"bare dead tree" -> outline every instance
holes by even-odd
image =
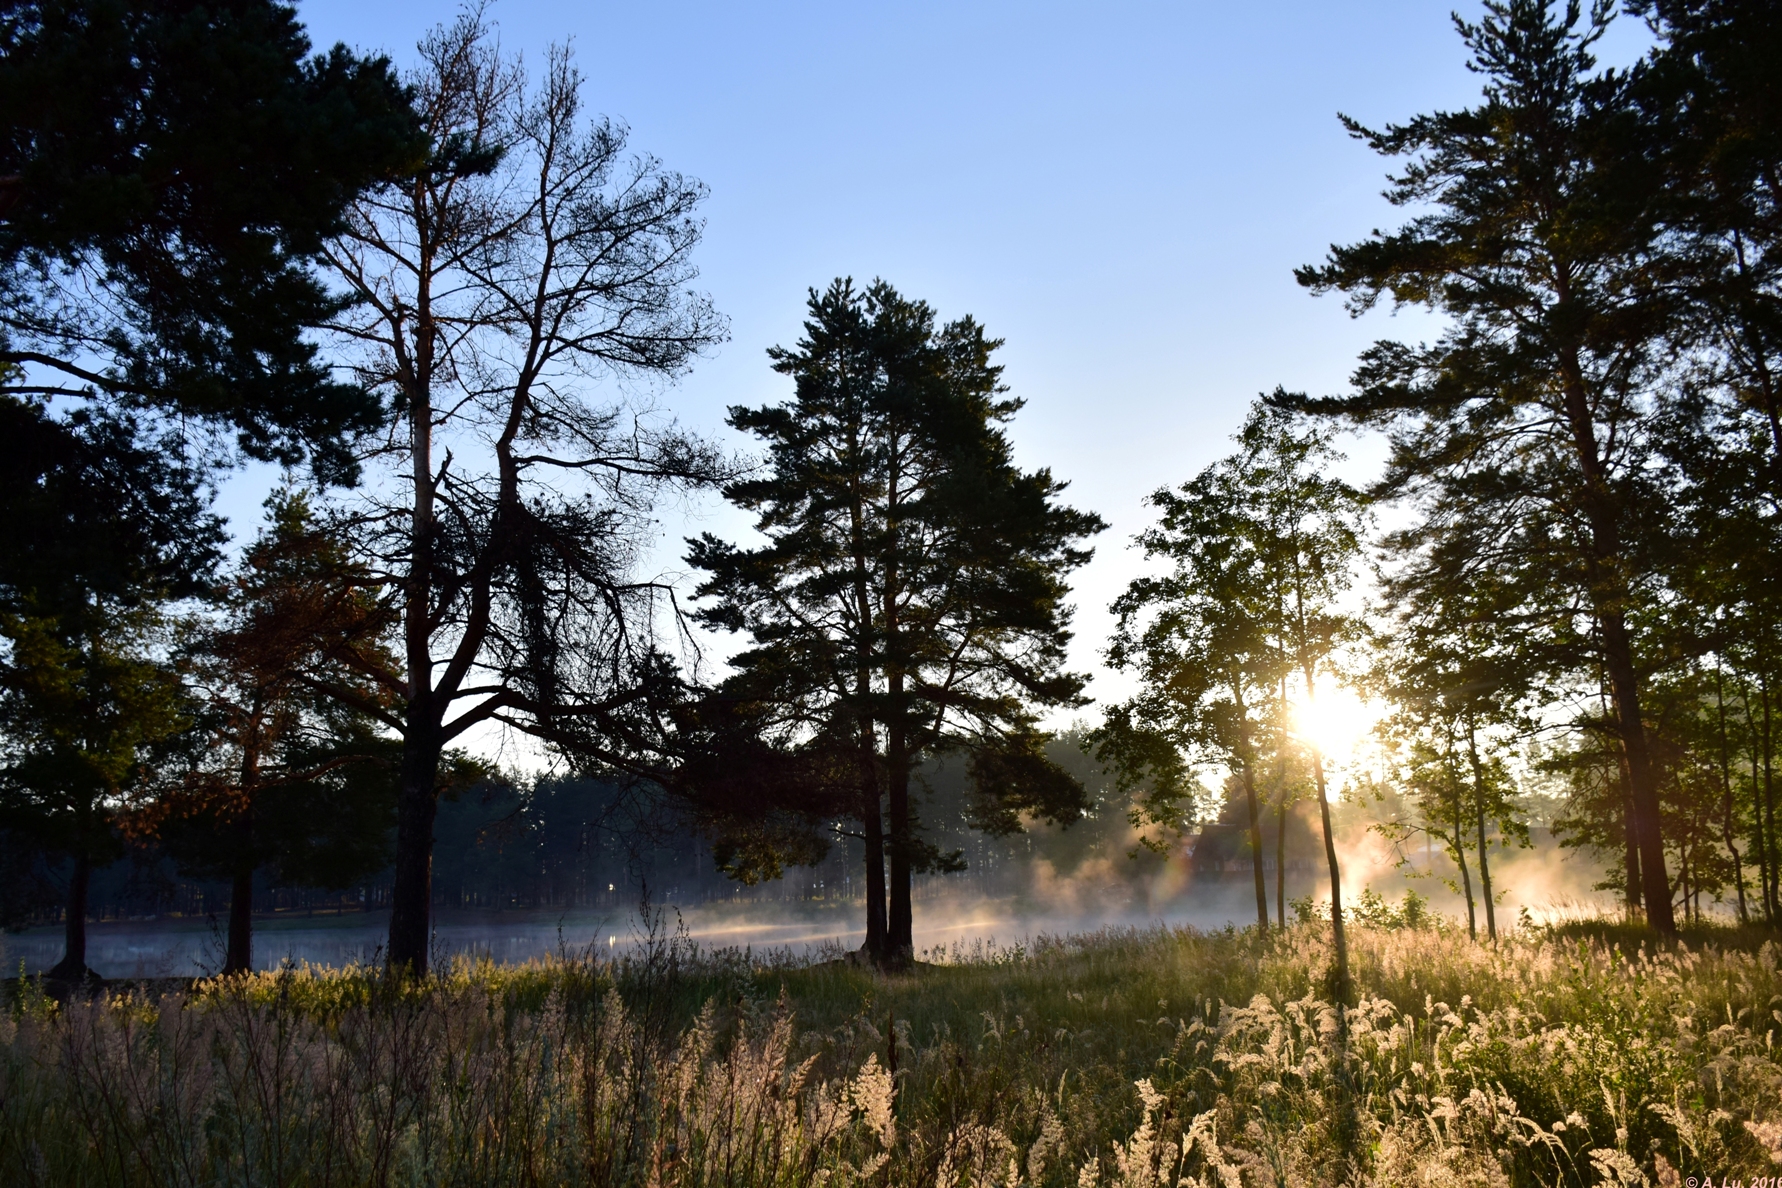
[[[396,697],[397,713],[362,704],[403,737],[403,752],[389,955],[391,967],[424,971],[429,930],[431,846],[441,751],[472,728],[489,722],[530,734],[584,767],[646,768],[663,734],[658,695],[675,684],[654,628],[669,590],[635,574],[658,498],[723,479],[727,465],[716,450],[624,393],[683,372],[699,352],[724,338],[724,323],[706,297],[690,290],[704,187],[649,158],[627,155],[624,126],[581,115],[578,76],[565,49],[552,49],[536,86],[499,46],[475,9],[422,41],[414,101],[433,150],[422,172],[364,198],[327,261],[359,302],[337,327],[363,383],[386,394],[395,412],[389,435],[367,452],[384,476],[337,516],[398,613],[400,665],[373,675]]]

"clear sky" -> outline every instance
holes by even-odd
[[[1380,197],[1385,165],[1337,125],[1338,110],[1374,124],[1471,102],[1479,92],[1444,4],[1401,0],[1280,0],[1274,3],[743,3],[502,0],[489,10],[506,46],[536,62],[546,44],[570,40],[587,79],[587,107],[629,123],[633,146],[710,185],[700,281],[731,321],[732,339],[662,399],[683,422],[722,437],[725,406],[782,399],[787,383],[767,369],[765,348],[797,339],[806,289],[840,275],[883,278],[950,317],[969,312],[1003,339],[1007,382],[1029,403],[1012,427],[1020,460],[1071,481],[1069,499],[1113,524],[1078,582],[1077,667],[1099,670],[1109,602],[1135,570],[1129,540],[1147,519],[1140,499],[1159,485],[1178,483],[1224,452],[1251,398],[1262,389],[1340,390],[1359,349],[1377,335],[1428,333],[1424,319],[1380,313],[1353,323],[1335,298],[1313,298],[1294,283],[1292,269],[1399,217]],[[304,0],[298,8],[319,47],[338,40],[409,63],[417,36],[456,10],[414,0]],[[670,541],[705,527],[729,535],[741,524],[713,504],[687,522],[664,519]],[[1624,17],[1602,55],[1623,62],[1645,45],[1644,30]],[[1117,696],[1122,683],[1103,679],[1090,691]]]

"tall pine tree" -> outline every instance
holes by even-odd
[[[1068,823],[1087,803],[1082,785],[1046,758],[1039,711],[1081,703],[1082,678],[1063,670],[1069,613],[1065,576],[1089,557],[1077,542],[1102,528],[1100,519],[1059,504],[1062,487],[1047,471],[1025,472],[1014,465],[1003,426],[1021,406],[1006,396],[991,355],[997,345],[969,317],[937,327],[933,310],[879,282],[862,292],[840,279],[811,299],[805,337],[795,349],[773,351],[774,367],[796,380],[795,397],[784,405],[732,410],[731,423],[768,445],[768,473],[726,488],[730,501],[754,513],[768,544],[745,551],[708,535],[692,543],[691,562],[710,575],[700,589],[707,623],[752,636],[720,696],[764,704],[762,712],[786,724],[785,747],[826,749],[833,759],[810,769],[830,773],[828,814],[858,821],[866,850],[867,954],[898,965],[913,958],[912,874],[955,861],[926,841],[911,791],[915,768],[927,757],[962,751],[970,758],[973,823],[992,831],[1016,831],[1024,813]]]

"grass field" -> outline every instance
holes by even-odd
[[[179,987],[159,985],[58,1006],[22,983],[0,1032],[0,1182],[23,1185],[380,1184],[1014,1185],[1645,1184],[1756,1182],[1782,1173],[1782,948],[1762,934],[1719,930],[1661,949],[1639,931],[1582,923],[1479,946],[1448,926],[1353,931],[1357,1002],[1340,1021],[1321,993],[1330,952],[1322,926],[1310,922],[1279,932],[1123,931],[934,955],[911,974],[888,977],[848,964],[704,953],[662,935],[623,963],[560,959],[520,966],[464,965],[422,984],[392,985],[364,970],[301,970]]]

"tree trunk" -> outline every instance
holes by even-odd
[[[1773,765],[1772,718],[1767,674],[1759,671],[1762,720],[1760,741],[1762,765],[1762,794],[1768,844],[1766,848],[1770,875],[1766,906],[1766,916],[1772,924],[1782,923],[1782,845],[1778,845]]]
[[[1464,856],[1464,815],[1461,789],[1453,758],[1453,742],[1451,732],[1447,738],[1446,769],[1451,795],[1452,835],[1452,851],[1459,870],[1468,916],[1469,938],[1476,941],[1477,935],[1475,900],[1471,883],[1469,869]]]
[[[1252,731],[1241,683],[1234,679],[1231,684],[1234,702],[1240,721],[1240,749],[1241,777],[1246,797],[1249,843],[1260,933],[1266,934],[1269,926],[1261,817],[1254,777],[1254,749],[1252,743]]]
[[[86,923],[91,871],[90,858],[83,844],[73,855],[73,868],[70,875],[65,924],[65,951],[62,960],[48,972],[47,977],[53,980],[76,982],[87,980],[91,972],[86,965]]]
[[[1269,927],[1261,818],[1252,765],[1245,762],[1242,775],[1246,794],[1248,814],[1248,824],[1259,932],[1266,933]]]
[[[1722,809],[1722,837],[1733,861],[1738,917],[1741,924],[1749,924],[1749,917],[1741,854],[1735,842],[1736,824],[1736,807],[1731,776],[1731,751],[1725,715],[1723,674],[1717,659],[1715,666],[1717,718],[1723,798]]]
[[[1340,1159],[1334,1179],[1338,1182],[1346,1181],[1356,1158],[1358,1123],[1354,1074],[1349,1058],[1347,1009],[1353,999],[1341,897],[1341,883],[1321,753],[1314,747],[1310,753],[1321,812],[1322,827],[1331,887],[1331,918],[1334,958],[1330,990],[1335,1004],[1337,1053],[1336,1061],[1337,1087],[1335,1129]],[[1308,695],[1312,688],[1308,672]]]
[[[1759,870],[1758,906],[1767,924],[1775,922],[1770,909],[1772,876],[1769,856],[1770,850],[1762,803],[1760,771],[1755,729],[1752,728],[1750,749],[1753,826],[1753,845]],[[1747,690],[1746,697],[1748,726],[1752,726],[1749,713],[1749,695]]]
[[[1599,627],[1603,664],[1609,679],[1613,708],[1626,759],[1630,799],[1641,873],[1641,889],[1649,925],[1666,935],[1676,932],[1664,860],[1656,774],[1649,755],[1642,713],[1639,679],[1626,627],[1625,608],[1629,602],[1619,508],[1609,486],[1595,432],[1589,396],[1577,354],[1562,352],[1559,363],[1567,417],[1583,483],[1580,506],[1589,525],[1590,543],[1586,558],[1589,596]],[[1563,285],[1557,290],[1561,306],[1568,303],[1571,295]]]
[[[229,910],[226,953],[222,973],[226,975],[251,972],[253,877],[256,865],[253,805],[257,789],[259,760],[258,729],[264,707],[256,696],[252,719],[253,726],[244,738],[240,794],[243,802],[243,808],[232,827],[236,849]]]
[[[1643,918],[1642,883],[1634,810],[1631,797],[1629,776],[1624,752],[1617,751],[1617,762],[1622,798],[1624,843],[1625,903],[1627,918],[1630,923],[1637,923]]]
[[[1285,912],[1286,908],[1285,887],[1285,838],[1288,809],[1287,792],[1284,779],[1280,791],[1277,812],[1277,826],[1276,849],[1277,868],[1276,875],[1276,897],[1278,926],[1284,930],[1286,926]]]
[[[1284,930],[1286,926],[1285,867],[1285,837],[1289,805],[1286,771],[1287,738],[1283,728],[1277,739],[1277,788],[1278,794],[1276,852],[1277,864],[1276,887],[1277,916],[1279,927]],[[1287,680],[1284,669],[1279,686],[1279,705],[1283,707],[1287,704]]]
[[[887,744],[889,830],[888,852],[890,877],[886,961],[892,968],[907,968],[913,961],[913,921],[911,856],[913,851],[912,823],[909,802],[910,764],[903,720],[901,673],[893,673],[890,681],[892,712]]]
[[[1486,791],[1482,768],[1478,755],[1476,741],[1476,729],[1469,720],[1468,727],[1469,757],[1474,779],[1477,840],[1481,878],[1481,887],[1489,938],[1494,943],[1497,939],[1494,900],[1489,871],[1485,805],[1486,801]]]
[[[254,840],[252,812],[250,808],[243,812],[234,829],[238,849],[232,881],[228,920],[227,945],[222,974],[229,975],[252,972],[252,927],[254,864]]]
[[[887,927],[883,822],[878,792],[875,785],[865,797],[862,812],[864,842],[867,921],[864,954],[875,965],[883,963],[886,957],[888,944]]]
[[[1665,865],[1656,782],[1647,747],[1636,673],[1623,619],[1618,611],[1601,614],[1604,657],[1610,679],[1614,706],[1628,768],[1630,798],[1639,857],[1641,895],[1648,923],[1663,934],[1673,934],[1676,929]]]
[[[404,740],[400,776],[395,867],[391,893],[391,913],[387,966],[394,972],[420,976],[427,972],[430,933],[431,857],[437,802],[438,766],[441,748],[436,735],[411,712],[409,733]]]
[[[1322,829],[1331,889],[1331,916],[1334,958],[1332,993],[1340,1007],[1349,1004],[1351,996],[1350,976],[1341,898],[1341,881],[1321,753],[1314,748],[1311,753],[1312,764],[1321,812]]]

